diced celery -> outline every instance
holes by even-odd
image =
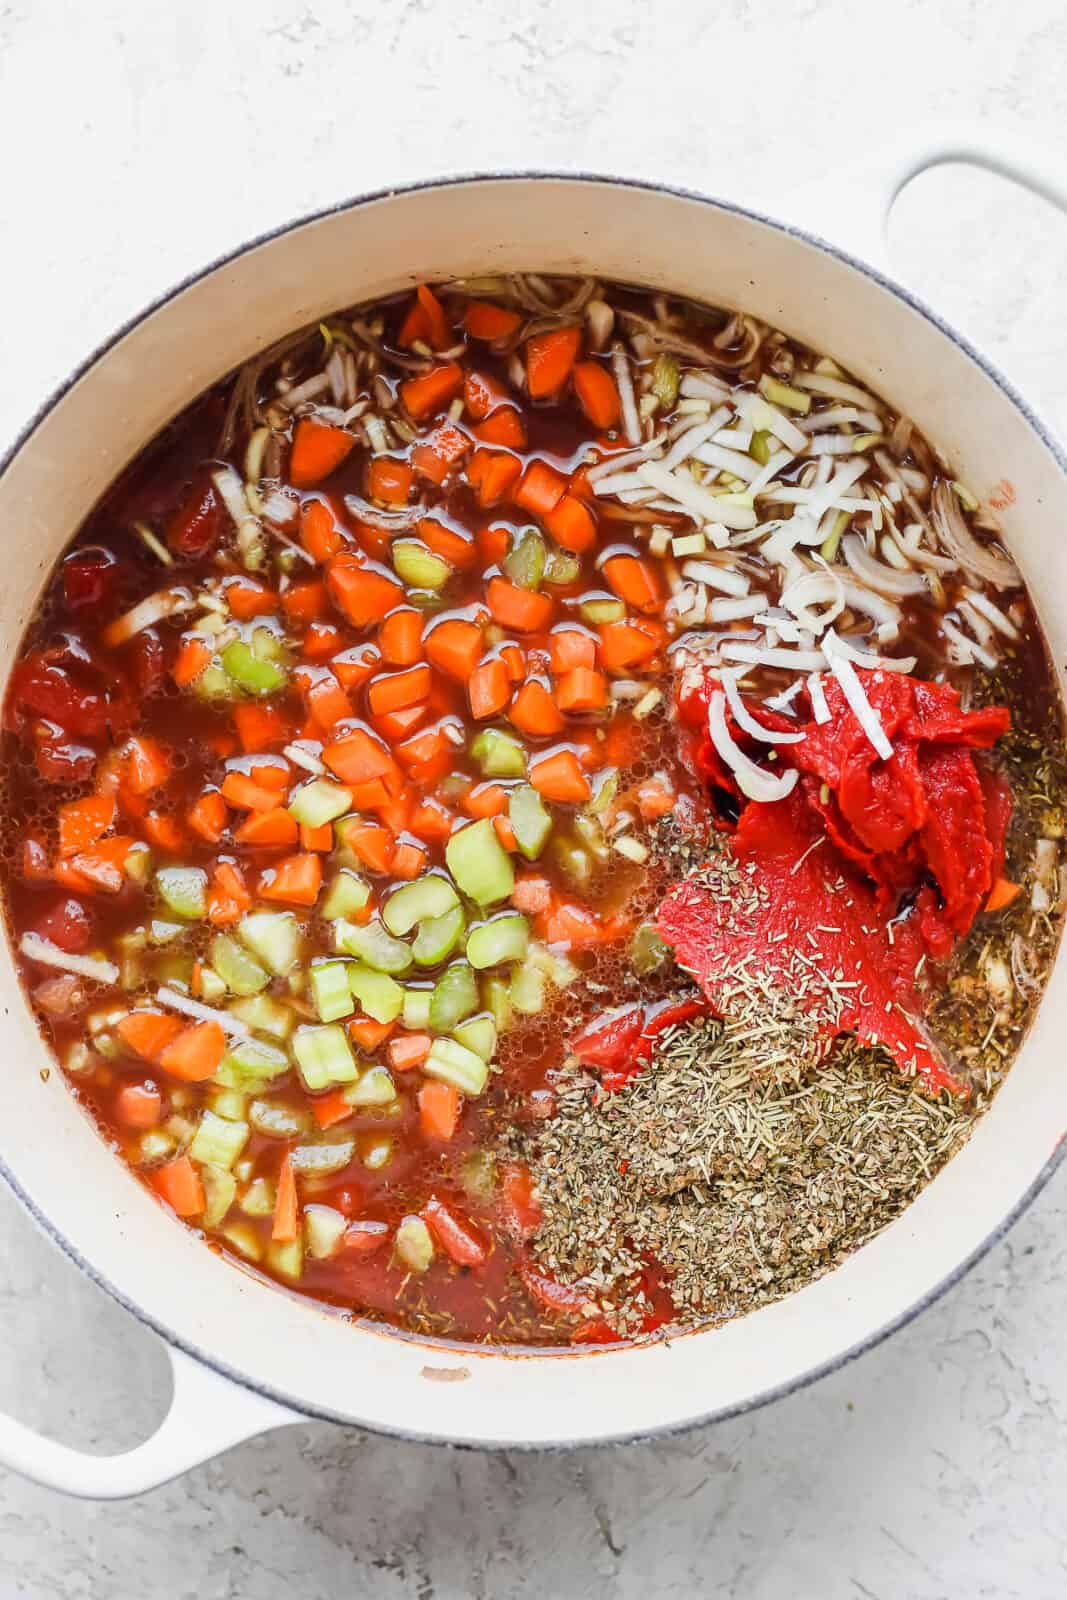
[[[491,1015],[478,1015],[462,1023],[455,1028],[452,1036],[460,1043],[480,1056],[483,1060],[490,1061],[496,1049],[497,1037],[497,1027]]]
[[[502,563],[503,572],[510,581],[520,587],[531,590],[539,590],[543,581],[546,556],[544,539],[534,526],[527,526],[518,531]]]
[[[622,620],[626,614],[625,604],[618,599],[604,595],[599,595],[582,602],[579,607],[579,614],[584,621],[597,625]]]
[[[429,1021],[432,992],[432,987],[421,988],[405,987],[402,1014],[403,1027],[409,1031],[424,1031],[429,1025]]]
[[[517,969],[512,977],[510,989],[510,1001],[515,1010],[525,1015],[535,1015],[544,1009],[547,986],[546,974],[533,964],[527,961]]]
[[[160,868],[156,873],[155,882],[161,899],[174,916],[187,920],[201,920],[206,914],[207,873],[203,868],[172,866]]]
[[[288,675],[284,668],[276,662],[259,658],[249,643],[239,639],[226,646],[221,655],[222,666],[228,678],[241,689],[253,695],[270,695],[286,685]]]
[[[517,778],[526,774],[526,752],[519,740],[509,733],[493,728],[479,730],[471,742],[470,752],[485,777]]]
[[[155,917],[150,920],[148,936],[150,943],[154,946],[162,946],[172,942],[187,932],[187,923]]]
[[[387,1105],[397,1098],[395,1085],[388,1071],[383,1066],[373,1066],[362,1073],[357,1083],[344,1091],[345,1102],[355,1108],[372,1108]]]
[[[335,1253],[339,1246],[347,1225],[346,1217],[334,1208],[320,1204],[310,1204],[304,1207],[305,1239],[308,1253],[315,1259],[327,1259]]]
[[[444,876],[426,875],[397,889],[386,901],[381,914],[384,923],[390,934],[401,937],[409,933],[416,924],[426,919],[440,917],[459,903],[459,898],[452,884]]]
[[[206,701],[225,701],[233,698],[235,690],[235,682],[219,663],[212,661],[204,669],[195,680],[192,687],[197,698]]]
[[[361,1151],[361,1159],[364,1166],[371,1170],[380,1170],[387,1166],[392,1158],[394,1147],[392,1139],[385,1137],[378,1137],[366,1142]]]
[[[527,962],[542,972],[554,986],[563,989],[575,982],[580,975],[579,969],[565,956],[558,951],[540,943],[531,943]]]
[[[156,1129],[142,1136],[138,1146],[140,1163],[153,1164],[169,1157],[176,1149],[176,1142],[172,1136]]]
[[[325,1175],[339,1171],[349,1164],[355,1152],[355,1142],[349,1139],[312,1144],[298,1145],[290,1153],[290,1160],[293,1170],[310,1175]]]
[[[659,401],[661,408],[665,411],[672,409],[678,400],[680,374],[678,362],[674,356],[666,352],[662,352],[657,355],[652,367],[651,390]]]
[[[259,1262],[263,1254],[263,1247],[259,1233],[250,1224],[233,1223],[220,1230],[222,1237],[236,1250],[250,1261]]]
[[[229,991],[240,996],[251,996],[265,988],[270,982],[270,973],[229,935],[220,933],[216,935],[211,944],[210,957],[212,965]]]
[[[163,985],[188,991],[190,987],[194,961],[191,953],[172,951],[156,958],[153,964],[153,971],[157,982]]]
[[[346,964],[340,961],[314,963],[310,970],[310,981],[313,998],[321,1021],[327,1023],[353,1014],[355,1005],[349,984]]]
[[[574,828],[584,846],[598,861],[603,862],[609,858],[610,852],[601,822],[591,810],[587,809],[578,813],[574,819]]]
[[[404,1217],[396,1229],[395,1242],[396,1255],[405,1267],[411,1271],[422,1273],[429,1269],[434,1257],[434,1244],[427,1225],[422,1218],[416,1215],[409,1215]]]
[[[544,583],[550,585],[567,585],[577,581],[581,571],[580,562],[576,557],[553,546],[549,549],[546,560],[544,576]]]
[[[290,654],[281,635],[265,624],[261,623],[254,627],[251,638],[252,651],[257,660],[272,662],[286,667],[290,666]]]
[[[770,461],[772,436],[768,430],[758,429],[753,432],[748,452],[751,457],[759,464],[764,466]]]
[[[468,1097],[475,1098],[483,1092],[488,1081],[489,1071],[488,1063],[477,1053],[453,1039],[441,1038],[435,1040],[423,1065],[423,1071],[426,1075],[451,1084]]]
[[[206,1199],[206,1204],[200,1220],[203,1227],[209,1230],[217,1227],[227,1214],[236,1196],[236,1181],[232,1173],[223,1168],[205,1163],[200,1169],[200,1176]]]
[[[362,926],[341,918],[334,926],[335,948],[351,955],[378,972],[400,975],[410,970],[413,958],[409,946],[391,935],[382,921],[376,918]]]
[[[227,1120],[217,1115],[208,1108],[201,1113],[200,1123],[189,1147],[188,1154],[192,1160],[228,1170],[240,1154],[249,1137],[249,1128],[246,1122]]]
[[[259,1039],[231,1039],[222,1062],[216,1072],[214,1082],[253,1092],[247,1085],[271,1080],[282,1075],[289,1070],[290,1062],[285,1052]]]
[[[267,1177],[260,1176],[253,1179],[244,1192],[239,1202],[240,1208],[245,1214],[253,1216],[270,1216],[274,1211],[277,1197],[275,1186]]]
[[[370,887],[357,873],[348,868],[342,868],[332,880],[321,908],[320,915],[327,920],[353,916],[365,907],[370,897]]]
[[[365,966],[354,965],[349,970],[349,981],[352,992],[365,1013],[381,1024],[390,1023],[398,1017],[403,1007],[405,990],[390,976]]]
[[[429,1025],[435,1033],[450,1033],[457,1024],[477,1010],[479,1003],[478,987],[473,970],[467,962],[457,962],[447,968],[435,984],[430,1003]]]
[[[511,1027],[513,1019],[509,984],[499,977],[491,976],[483,981],[482,988],[483,1000],[491,1015],[499,1033],[505,1032]]]
[[[460,891],[481,905],[488,905],[508,897],[514,886],[514,873],[509,856],[500,843],[490,818],[483,818],[452,834],[446,844],[446,858],[449,869]]]
[[[512,790],[508,800],[508,815],[519,851],[528,860],[534,860],[540,855],[552,830],[552,819],[538,791],[526,783]]]
[[[238,925],[237,932],[242,943],[276,975],[285,976],[297,963],[301,954],[302,938],[300,926],[295,916],[288,912],[264,912],[247,914]]]
[[[590,881],[593,871],[593,861],[588,851],[574,839],[572,835],[558,833],[552,839],[550,852],[553,862],[572,884],[579,889],[586,887]]]
[[[772,405],[804,415],[810,411],[812,400],[811,394],[780,381],[766,373],[760,377],[758,387],[765,399]]]
[[[301,1026],[293,1036],[292,1049],[305,1087],[312,1092],[320,1091],[334,1084],[346,1084],[356,1081],[358,1070],[344,1029],[335,1023],[320,1026]]]
[[[272,1241],[267,1250],[267,1265],[275,1273],[294,1282],[299,1281],[303,1272],[303,1241],[299,1238],[289,1242]]]
[[[303,1113],[282,1102],[254,1099],[249,1107],[249,1121],[255,1131],[267,1137],[286,1139],[296,1138],[308,1128],[308,1119]]]
[[[397,574],[406,585],[412,588],[436,592],[446,584],[452,572],[450,565],[419,540],[411,539],[394,540],[391,549],[391,558]]]
[[[461,906],[456,905],[440,916],[427,919],[420,924],[411,948],[414,961],[421,966],[434,966],[447,959],[459,945],[466,928],[466,916]]]
[[[586,809],[599,818],[610,809],[617,795],[619,778],[617,768],[607,768],[595,777],[593,784],[593,795]]]
[[[216,1004],[225,997],[227,990],[226,984],[213,967],[202,965],[199,974],[200,997],[206,1004]]]
[[[282,1041],[287,1040],[294,1026],[294,1013],[291,1007],[267,995],[261,994],[233,1001],[228,1008],[231,1014],[258,1032],[265,1032]]]
[[[474,1150],[463,1161],[460,1172],[460,1180],[465,1191],[474,1199],[487,1202],[493,1198],[496,1188],[496,1161],[491,1152],[484,1150]]]
[[[239,1090],[219,1086],[210,1095],[210,1108],[217,1115],[227,1120],[242,1121],[246,1119],[248,1104],[248,1095]]]
[[[352,801],[351,791],[324,778],[315,778],[299,788],[288,803],[288,810],[298,823],[317,829],[343,815],[351,809]]]
[[[526,918],[518,913],[506,913],[471,930],[467,938],[466,954],[471,966],[478,970],[524,959],[527,953],[529,941],[529,926]]]
[[[631,967],[638,976],[646,976],[661,970],[671,958],[670,948],[661,937],[653,923],[645,922],[638,927],[631,941],[629,953]]]

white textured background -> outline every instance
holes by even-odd
[[[1067,118],[1067,15],[1060,0],[899,0],[881,7],[830,0],[658,0],[347,0],[308,5],[142,0],[0,0],[0,449],[67,369],[150,297],[244,237],[350,193],[424,175],[498,165],[580,167],[663,178],[762,203],[836,167],[900,126],[934,117],[981,117],[1062,149]],[[1067,1593],[1067,1259],[1065,1171],[1006,1240],[932,1312],[845,1372],[759,1414],[657,1445],[536,1458],[448,1454],[310,1424],[253,1443],[136,1503],[106,1507],[73,1503],[0,1476],[0,1600],[337,1600],[341,1598],[722,1596],[762,1600],[1052,1600]],[[144,1437],[166,1406],[166,1363],[155,1341],[61,1261],[5,1193],[0,1194],[0,1405],[70,1442],[105,1452]],[[1067,225],[1044,205],[993,179],[946,168],[919,180],[899,202],[891,231],[898,269],[1020,376],[1067,394]]]

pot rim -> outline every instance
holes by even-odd
[[[878,269],[816,233],[763,212],[702,191],[664,181],[579,170],[509,168],[466,172],[406,182],[359,193],[275,225],[222,253],[154,297],[94,347],[43,400],[0,457],[1,479],[43,422],[71,390],[131,332],[194,285],[264,245],[311,224],[401,195],[498,182],[554,182],[599,185],[657,193],[708,206],[759,224],[831,256],[901,300],[969,358],[1020,413],[1067,477],[1067,452],[1016,387],[987,356],[919,296]],[[452,1441],[439,1435],[377,1423],[370,1425],[342,1412],[313,1405],[256,1380],[175,1333],[91,1263],[24,1190],[0,1150],[0,1176],[47,1236],[89,1279],[165,1342],[237,1385],[309,1419],[357,1426],[375,1435],[469,1451],[557,1452],[600,1445],[636,1443],[677,1436],[699,1427],[745,1415],[805,1389],[868,1353],[939,1300],[1011,1229],[1052,1177],[1067,1155],[1067,1137],[1061,1141],[1011,1210],[972,1252],[939,1283],[866,1338],[806,1372],[736,1404],[718,1407],[681,1422],[648,1429],[565,1439],[549,1444],[488,1439]],[[549,1357],[549,1351],[499,1351],[497,1358],[528,1360]],[[611,1350],[589,1350],[583,1351],[583,1359],[610,1359]],[[494,1357],[493,1350],[458,1346],[487,1360]],[[382,1330],[379,1337],[398,1337],[394,1331]]]

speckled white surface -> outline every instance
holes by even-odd
[[[580,167],[659,177],[761,203],[836,164],[902,121],[975,115],[1060,144],[1067,121],[1067,16],[1058,0],[899,0],[880,10],[836,0],[611,3],[321,0],[314,6],[0,0],[0,243],[7,314],[0,319],[0,446],[96,341],[179,277],[251,234],[350,193],[424,175],[492,166]],[[945,1299],[895,1338],[836,1376],[759,1414],[655,1445],[547,1457],[455,1455],[309,1424],[257,1441],[137,1502],[106,1507],[68,1502],[13,1478],[0,1478],[0,1600],[274,1600],[323,1597],[726,1596],[755,1600],[1053,1600],[1067,1592],[1067,1359],[1067,1173],[1061,1173],[1010,1235]],[[106,1452],[145,1436],[166,1405],[166,1361],[152,1338],[73,1272],[3,1191],[0,1195],[0,1405],[70,1442]],[[921,178],[898,204],[891,233],[898,268],[1024,380],[1065,391],[1067,223],[1011,186],[956,168]]]

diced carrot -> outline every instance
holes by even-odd
[[[429,716],[429,705],[424,701],[422,704],[411,706],[392,712],[375,715],[373,719],[374,728],[384,738],[394,744],[410,735]]]
[[[514,907],[525,914],[533,915],[546,911],[552,903],[552,887],[549,879],[541,874],[529,873],[517,876],[510,898]]]
[[[469,1268],[484,1264],[487,1252],[473,1227],[436,1197],[431,1197],[423,1207],[420,1214],[445,1253],[458,1265]]]
[[[235,832],[235,842],[252,846],[290,846],[297,842],[298,830],[296,821],[284,807],[278,806],[274,810],[253,812]]]
[[[212,1077],[226,1051],[225,1033],[218,1021],[206,1020],[182,1029],[163,1049],[159,1058],[161,1067],[173,1076],[189,1082],[200,1082]]]
[[[986,901],[984,909],[988,912],[994,912],[1004,909],[1013,902],[1021,891],[1022,886],[1001,876],[995,883]]]
[[[430,336],[429,318],[417,295],[413,297],[397,337],[397,344],[402,348],[412,349],[417,343],[429,344]]]
[[[600,630],[601,662],[608,671],[620,672],[645,664],[657,653],[657,642],[641,629],[626,621],[617,621],[602,626]]]
[[[397,844],[390,869],[395,877],[412,881],[421,874],[425,867],[427,859],[427,851],[421,846],[411,841],[402,841]]]
[[[499,408],[483,421],[474,425],[473,431],[480,442],[520,452],[527,448],[527,432],[521,413],[510,405]]]
[[[494,830],[502,847],[509,852],[514,852],[517,848],[517,840],[511,822],[506,814],[499,814],[493,818]]]
[[[368,680],[378,669],[381,659],[379,650],[374,645],[362,644],[345,651],[333,658],[331,668],[346,690],[356,689]]]
[[[131,737],[127,746],[124,782],[135,794],[142,795],[162,787],[170,778],[172,767],[171,760],[165,748],[155,739],[142,735]]]
[[[371,1052],[384,1042],[394,1030],[396,1022],[380,1023],[368,1016],[362,1016],[353,1019],[347,1023],[347,1033],[357,1047],[366,1052]]]
[[[330,853],[333,848],[333,828],[329,822],[315,827],[300,823],[299,834],[300,847],[304,851],[313,851],[321,853]]]
[[[443,754],[448,755],[450,763],[452,748],[441,726],[436,726],[421,730],[395,747],[397,756],[409,769],[419,765],[436,761]]]
[[[317,563],[323,564],[343,546],[344,540],[330,507],[324,500],[316,499],[305,501],[301,509],[301,524],[300,533],[303,546]]]
[[[237,740],[232,733],[225,730],[211,730],[204,734],[203,741],[206,747],[220,760],[228,759],[237,749]]]
[[[260,880],[259,893],[264,900],[311,907],[317,900],[322,880],[322,864],[319,855],[313,852],[302,852],[286,858],[267,869]]]
[[[530,782],[545,799],[563,803],[583,803],[589,799],[591,792],[589,783],[577,758],[572,751],[563,750],[545,757],[531,765],[529,773]]]
[[[226,827],[228,814],[227,807],[222,795],[217,789],[208,789],[203,792],[189,809],[186,815],[186,821],[191,830],[207,842],[213,844],[217,843]]]
[[[58,821],[59,852],[61,856],[72,856],[90,847],[112,826],[116,810],[114,796],[98,793],[67,803],[59,808]]]
[[[421,1064],[429,1054],[433,1040],[428,1033],[400,1033],[390,1041],[387,1052],[390,1067],[397,1072],[406,1072]]]
[[[515,503],[539,517],[546,517],[556,508],[567,489],[567,479],[556,469],[541,459],[533,459],[527,466],[513,496]]]
[[[362,784],[384,776],[393,766],[387,751],[368,732],[357,728],[324,747],[322,757],[328,767],[345,784]]]
[[[409,462],[387,455],[381,455],[370,458],[367,470],[367,489],[369,498],[391,505],[403,506],[407,504],[415,485],[415,474]]]
[[[464,325],[468,334],[474,338],[487,341],[496,341],[510,337],[519,327],[522,319],[514,310],[484,301],[473,301],[468,303],[464,313]]]
[[[573,471],[570,478],[568,493],[590,504],[595,504],[597,498],[594,484],[589,479],[589,465],[584,464]]]
[[[635,610],[653,614],[661,608],[663,601],[663,591],[658,575],[651,565],[640,557],[628,555],[622,555],[608,558],[602,569],[605,578],[615,594]]]
[[[204,1211],[206,1202],[203,1186],[195,1167],[188,1156],[183,1155],[170,1160],[151,1174],[150,1180],[153,1187],[179,1217],[197,1216]]]
[[[439,842],[447,839],[451,833],[454,819],[451,813],[435,799],[429,799],[422,802],[413,813],[411,824],[414,832],[420,837],[431,842]]]
[[[457,1127],[462,1104],[460,1093],[455,1086],[436,1080],[424,1082],[419,1090],[418,1097],[421,1131],[424,1137],[432,1141],[447,1142],[453,1138]]]
[[[233,719],[242,749],[249,753],[257,753],[286,743],[292,735],[293,730],[289,719],[282,710],[269,702],[249,701],[236,704],[233,710]]]
[[[487,589],[487,602],[494,619],[503,626],[521,632],[539,632],[547,628],[552,618],[554,603],[549,596],[517,586],[505,578],[498,576],[490,579]]]
[[[596,663],[597,642],[595,638],[590,634],[569,626],[559,628],[551,634],[549,642],[551,668],[554,675],[560,675],[575,668],[593,668]]]
[[[601,770],[608,763],[605,751],[605,738],[603,730],[598,727],[572,725],[568,730],[567,737],[570,744],[576,748],[575,753],[584,772],[595,772]]]
[[[505,663],[498,657],[482,663],[470,676],[468,690],[471,713],[475,719],[481,720],[495,715],[506,706],[510,697],[511,685]]]
[[[641,784],[637,791],[637,800],[639,812],[644,820],[651,821],[668,814],[673,810],[677,802],[677,798],[672,787],[665,777],[657,775]]]
[[[587,360],[576,364],[573,374],[574,387],[580,406],[593,426],[602,432],[615,428],[620,416],[621,404],[617,386],[610,372],[604,365],[592,360]]]
[[[522,472],[522,465],[518,458],[507,453],[480,448],[473,455],[467,469],[467,477],[471,487],[475,489],[479,505],[484,508],[492,507],[506,500]]]
[[[208,894],[207,911],[209,921],[216,927],[230,926],[241,918],[252,907],[253,899],[247,887],[241,870],[233,861],[222,860],[218,862],[213,872]]]
[[[345,633],[333,623],[321,621],[313,621],[306,630],[301,646],[301,651],[306,661],[323,662],[344,648]]]
[[[233,616],[241,621],[248,621],[258,616],[273,613],[279,606],[279,597],[276,591],[257,579],[243,575],[230,578],[224,586],[225,598]]]
[[[475,671],[483,651],[482,631],[473,622],[460,618],[450,618],[433,625],[425,636],[425,651],[427,659],[440,670],[461,683],[466,683]]]
[[[135,1010],[120,1019],[116,1026],[116,1031],[125,1045],[143,1059],[157,1063],[166,1047],[182,1029],[182,1025],[176,1017],[160,1012],[145,1010]]]
[[[618,942],[630,932],[632,925],[627,919],[613,918],[602,922],[588,907],[569,901],[558,901],[538,922],[538,934],[550,943],[567,943],[575,947],[589,947]]]
[[[566,492],[552,510],[543,518],[546,529],[563,549],[576,553],[584,552],[595,544],[597,536],[597,519],[586,503],[572,494]]]
[[[128,1084],[121,1089],[115,1099],[116,1119],[128,1128],[145,1131],[158,1125],[162,1114],[162,1096],[159,1090],[150,1084]]]
[[[516,401],[511,392],[493,377],[473,369],[466,373],[463,385],[464,406],[471,417],[480,422],[502,408],[515,409]]]
[[[508,802],[508,792],[499,784],[490,782],[476,785],[466,793],[461,802],[462,808],[468,816],[477,819],[501,815],[506,809]]]
[[[332,671],[325,670],[308,689],[305,697],[308,709],[318,728],[325,733],[331,733],[338,722],[352,717],[354,710],[347,694]]]
[[[343,1089],[335,1089],[327,1094],[316,1097],[311,1101],[312,1111],[318,1125],[322,1129],[326,1129],[353,1115],[353,1108],[345,1101]]]
[[[471,441],[467,434],[451,422],[446,422],[433,431],[429,436],[414,446],[411,452],[411,462],[416,471],[438,486],[443,484],[452,470],[471,449]]]
[[[641,752],[642,742],[641,726],[630,712],[616,713],[607,726],[604,747],[604,755],[608,764],[624,768],[632,765]]]
[[[296,1180],[290,1157],[287,1152],[280,1165],[275,1205],[272,1223],[271,1238],[275,1243],[291,1243],[298,1237],[299,1213]]]
[[[455,361],[437,365],[428,372],[408,379],[400,384],[399,392],[402,403],[413,418],[420,419],[444,409],[463,387],[464,371]]]
[[[423,518],[418,525],[418,535],[432,552],[440,556],[452,566],[458,569],[463,569],[473,564],[478,554],[477,544],[469,533],[447,527],[435,518]]]
[[[378,778],[362,783],[351,785],[351,789],[353,808],[362,812],[374,811],[389,804],[390,796],[382,779]]]
[[[239,810],[264,812],[272,811],[278,804],[278,793],[273,789],[263,787],[241,771],[231,771],[226,774],[221,787],[221,794],[227,804]]]
[[[560,732],[564,725],[564,720],[555,702],[544,686],[535,680],[530,680],[520,688],[508,710],[508,716],[512,723],[523,732],[534,737],[548,737]]]
[[[431,685],[430,667],[423,662],[403,670],[377,677],[370,684],[367,692],[368,704],[372,715],[382,715],[425,701],[429,694]]]
[[[369,870],[381,874],[388,872],[393,860],[395,848],[393,836],[389,829],[377,823],[362,823],[347,830],[345,837],[347,843],[357,857]]]
[[[327,573],[327,582],[332,602],[355,627],[361,629],[379,621],[403,599],[403,589],[395,579],[369,568],[350,552],[341,552],[329,561]]]
[[[290,623],[295,627],[306,626],[325,615],[327,603],[326,584],[320,579],[308,579],[291,584],[281,596],[282,607]]]
[[[511,535],[508,526],[492,525],[479,530],[476,537],[479,550],[485,565],[501,565],[508,552]]]
[[[182,850],[184,842],[182,829],[174,817],[168,813],[150,809],[142,820],[142,828],[150,843],[166,853],[177,854]]]
[[[97,889],[112,893],[119,893],[126,880],[126,861],[136,841],[131,835],[122,835],[103,840],[88,849],[71,858],[69,865],[86,883],[89,890]]]
[[[530,1169],[523,1163],[514,1162],[506,1165],[500,1173],[500,1198],[505,1215],[513,1231],[522,1239],[532,1238],[540,1228],[543,1217],[543,1209],[538,1198]]]
[[[583,712],[600,710],[607,704],[608,688],[604,674],[594,669],[584,668],[575,668],[560,677],[556,687],[556,700],[561,711],[565,713]]]
[[[512,684],[521,683],[527,675],[527,666],[526,657],[521,647],[513,643],[507,643],[500,647],[500,658],[504,661],[508,674],[509,680]]]
[[[313,487],[331,474],[349,455],[357,442],[355,437],[342,428],[321,423],[311,418],[303,418],[296,425],[290,454],[288,475],[290,483],[298,489]]]
[[[172,671],[172,677],[176,685],[180,688],[186,687],[196,680],[206,668],[212,659],[213,651],[212,647],[202,635],[189,635],[182,638]]]
[[[287,793],[293,778],[292,768],[284,757],[280,756],[276,759],[268,757],[251,765],[250,776],[259,787],[272,791],[276,795]]]
[[[416,299],[425,316],[428,342],[436,350],[446,349],[456,341],[444,309],[439,300],[428,285],[422,284],[416,289]]]
[[[422,638],[423,632],[423,619],[421,614],[413,609],[402,608],[390,613],[381,624],[377,638],[383,661],[395,666],[410,666],[420,661],[423,656]]]
[[[531,397],[535,399],[547,398],[555,394],[569,378],[576,362],[581,345],[581,327],[564,327],[535,335],[526,341],[527,386]]]

